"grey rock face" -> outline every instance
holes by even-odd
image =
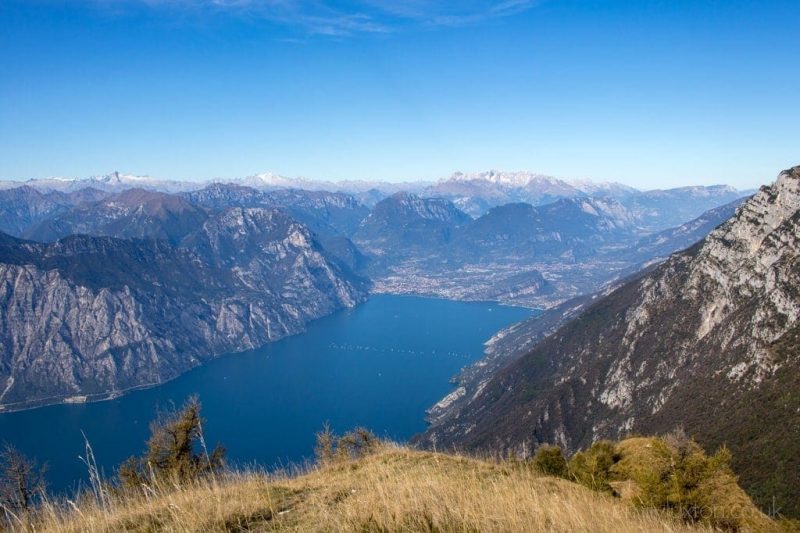
[[[127,240],[105,237],[72,236],[48,245],[1,236],[0,241],[0,361],[0,409],[17,409],[61,401],[93,399],[116,395],[128,389],[161,383],[217,355],[249,349],[303,330],[307,322],[365,299],[367,283],[330,258],[314,239],[308,228],[275,210],[233,208],[207,219],[201,228],[184,238],[195,242],[196,252],[174,246],[165,241]]]

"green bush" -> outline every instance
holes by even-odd
[[[560,447],[545,444],[538,447],[531,462],[533,467],[540,472],[544,474],[564,478],[568,477],[568,467],[567,462]]]
[[[568,466],[569,476],[577,482],[594,490],[602,492],[613,493],[613,489],[609,483],[611,479],[611,469],[620,458],[619,454],[616,452],[614,443],[604,440],[596,442],[587,450],[575,454],[571,459]]]
[[[747,495],[737,484],[737,480],[730,467],[731,453],[724,447],[712,455],[707,455],[700,446],[680,431],[661,438],[634,437],[626,439],[616,444],[608,441],[595,442],[589,449],[575,454],[568,463],[570,478],[594,490],[619,496],[639,507],[654,508],[674,513],[686,522],[708,525],[715,529],[731,531],[746,530],[761,531],[776,527],[774,523],[758,510]]]
[[[642,505],[673,510],[689,522],[698,522],[704,518],[705,510],[709,508],[713,497],[713,492],[708,490],[710,481],[721,476],[733,476],[729,466],[731,457],[730,453],[726,448],[722,448],[709,458],[695,442],[687,440],[673,444],[661,439],[653,441],[652,449],[655,459],[645,469],[627,473],[629,477],[634,477],[640,491],[638,499]]]
[[[718,529],[736,531],[744,528],[750,530],[749,524],[754,520],[760,520],[761,516],[748,497],[737,484],[737,480],[730,467],[731,455],[728,449],[723,447],[712,455],[707,455],[701,447],[679,431],[663,438],[633,439],[620,443],[618,449],[624,458],[612,468],[612,478],[633,481],[636,489],[631,499],[638,506],[656,508],[673,512],[687,522],[706,524]]]

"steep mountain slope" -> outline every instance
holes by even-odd
[[[285,209],[295,218],[307,225],[318,234],[331,235],[339,234],[350,237],[358,230],[360,224],[368,215],[371,210],[351,195],[339,192],[309,191],[291,189],[274,191],[267,194],[268,205]]]
[[[784,512],[800,516],[800,350],[797,343],[800,327],[800,167],[783,172],[773,186],[763,188],[737,210],[736,215],[695,246],[674,256],[652,271],[628,282],[595,303],[491,379],[466,405],[440,425],[434,426],[421,440],[429,444],[474,448],[534,446],[544,442],[556,443],[572,451],[600,438],[617,437],[630,433],[660,433],[681,426],[709,449],[725,443],[732,449],[742,483],[763,506],[774,501]]]
[[[0,240],[0,382],[0,409],[18,409],[70,399],[81,400],[112,396],[132,388],[160,383],[217,355],[253,348],[270,341],[302,331],[307,322],[345,306],[351,306],[365,298],[365,282],[327,256],[306,227],[275,210],[233,208],[208,219],[190,238],[196,242],[197,253],[170,245],[167,241],[127,240],[105,237],[72,236],[48,245],[1,236]]]
[[[485,355],[481,360],[464,368],[455,378],[458,387],[449,395],[428,410],[428,418],[433,427],[458,414],[460,409],[476,395],[499,369],[525,354],[539,342],[578,315],[599,298],[607,295],[630,279],[644,275],[667,256],[677,251],[685,249],[701,240],[714,229],[734,215],[737,207],[745,200],[740,199],[719,208],[713,209],[686,224],[643,238],[630,248],[609,250],[607,254],[613,259],[624,257],[632,265],[620,272],[620,278],[616,278],[604,285],[598,293],[581,295],[546,310],[540,314],[502,330],[486,342]],[[626,271],[631,271],[630,277],[623,276]]]
[[[210,210],[219,210],[231,207],[268,207],[284,209],[294,218],[308,226],[317,234],[350,236],[356,231],[360,223],[369,213],[369,209],[352,196],[341,192],[311,191],[296,189],[280,189],[266,192],[242,185],[216,183],[204,188],[183,194],[184,198],[193,204]]]
[[[83,204],[60,215],[44,221],[24,234],[26,238],[46,242],[52,241],[74,234],[82,234],[100,236],[112,236],[122,238],[148,238],[165,239],[175,243],[202,224],[207,217],[206,212],[177,195],[138,189],[129,189],[97,202]]]
[[[324,248],[352,270],[358,270],[366,264],[366,258],[349,238],[357,229],[362,220],[368,215],[369,209],[352,196],[340,192],[309,191],[294,189],[282,189],[265,192],[241,185],[216,183],[202,189],[183,194],[185,198],[193,204],[208,210],[222,210],[232,207],[269,207],[282,209],[312,230]]]
[[[404,256],[410,254],[412,249],[427,251],[429,247],[436,246],[448,241],[454,228],[471,220],[469,216],[459,210],[449,201],[437,198],[423,199],[416,195],[407,193],[397,193],[376,204],[370,213],[361,223],[352,240],[367,250],[379,256],[392,253]]]
[[[49,192],[42,192],[29,186],[21,186],[0,190],[0,231],[16,236],[21,236],[31,228],[46,220],[65,212],[74,206],[89,202],[96,201],[107,195],[103,192],[95,189],[82,189],[73,193]]]
[[[249,288],[289,300],[282,305],[294,314],[319,316],[329,313],[337,307],[331,300],[337,300],[350,307],[358,301],[350,294],[355,286],[360,292],[366,290],[368,284],[339,264],[316,240],[309,228],[276,209],[234,207],[213,215],[197,230],[181,241],[181,246],[192,251],[214,267],[231,270],[236,278]],[[302,295],[295,293],[297,287],[301,287],[305,279],[315,279],[314,289],[318,293],[305,300],[305,309],[292,309],[291,299]]]
[[[539,206],[522,203],[508,204],[491,209],[488,213],[457,230],[453,240],[460,255],[475,259],[539,261],[568,254],[568,260],[592,254],[593,250],[605,243],[614,242],[632,234],[635,229],[632,221],[622,206],[614,200],[604,199],[570,198]]]

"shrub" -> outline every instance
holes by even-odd
[[[575,454],[568,463],[569,476],[574,480],[594,490],[613,494],[627,500],[640,507],[653,508],[672,512],[688,523],[701,523],[717,529],[735,531],[744,529],[758,531],[770,529],[775,525],[755,506],[747,495],[737,484],[737,480],[730,467],[731,455],[727,448],[722,448],[712,455],[707,455],[700,446],[679,430],[662,438],[634,437],[616,443],[601,441],[594,443],[589,449]]]
[[[535,469],[544,474],[559,477],[568,477],[568,467],[567,462],[560,447],[545,444],[538,447],[532,460],[532,465]]]
[[[674,512],[686,522],[706,524],[722,530],[760,529],[766,518],[752,503],[750,499],[738,485],[736,478],[730,467],[731,455],[727,448],[722,448],[712,455],[707,455],[699,445],[679,431],[663,438],[638,438],[625,440],[617,447],[623,458],[612,468],[612,477],[619,480],[631,480],[635,486],[631,499],[637,506],[657,508]]]
[[[373,453],[379,449],[381,445],[380,440],[369,430],[359,427],[338,437],[326,423],[321,431],[316,435],[317,443],[315,449],[315,453],[318,463],[324,464],[336,461],[342,461],[359,458]]]
[[[575,454],[571,459],[568,466],[569,476],[575,481],[596,491],[614,493],[610,483],[611,479],[611,469],[620,458],[613,443],[609,441],[602,440],[596,442],[587,450]]]
[[[700,521],[712,502],[713,493],[707,490],[709,482],[720,477],[734,478],[729,465],[731,457],[730,452],[724,447],[709,458],[697,444],[689,440],[669,442],[661,439],[653,441],[652,448],[655,459],[644,469],[638,472],[635,479],[640,489],[639,501],[648,506],[674,510],[686,520],[692,522]]]
[[[218,446],[210,454],[205,445],[202,429],[201,406],[197,397],[193,396],[188,399],[180,410],[161,414],[150,426],[151,435],[147,443],[147,450],[142,457],[130,457],[119,467],[118,476],[123,486],[128,488],[137,487],[149,478],[166,479],[177,482],[184,482],[217,471],[223,466],[225,450]]]

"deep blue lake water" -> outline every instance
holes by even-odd
[[[530,316],[533,311],[487,303],[469,303],[413,297],[378,295],[356,308],[343,311],[311,323],[306,332],[254,350],[217,359],[159,387],[135,392],[114,400],[80,405],[56,405],[23,412],[0,414],[0,441],[11,443],[27,454],[49,464],[48,480],[51,490],[59,492],[73,487],[87,476],[79,457],[84,451],[81,430],[86,434],[107,476],[125,457],[140,453],[149,434],[148,424],[158,409],[181,403],[191,394],[199,394],[206,422],[204,428],[208,444],[222,443],[228,450],[228,459],[235,464],[257,463],[267,469],[312,457],[315,435],[327,420],[337,433],[363,425],[379,435],[402,441],[425,429],[425,410],[453,389],[450,378],[465,365],[481,357],[485,341],[501,328]]]

